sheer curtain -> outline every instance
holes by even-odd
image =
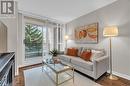
[[[64,38],[64,25],[62,24],[60,24],[47,22],[45,23],[46,33],[46,43],[43,43],[43,57],[51,57],[48,55],[49,51],[50,51],[54,49],[57,49],[59,51],[63,51],[64,49],[64,44],[63,40],[64,42],[63,36]]]
[[[46,30],[47,28],[46,39],[47,39],[46,46],[46,50],[49,51],[55,49],[57,49],[59,51],[63,51],[64,49],[64,38],[63,40],[64,34],[64,25],[62,24],[52,23],[48,22],[45,24]]]
[[[47,31],[48,38],[47,42],[48,40],[48,49],[51,50],[55,48],[54,45],[55,47],[55,29],[56,25],[54,24],[48,23],[47,25],[48,33]]]
[[[57,41],[56,39],[56,45],[55,45],[57,50],[62,51],[64,51],[64,32],[65,34],[64,25],[62,24],[58,24],[56,30],[56,37]]]

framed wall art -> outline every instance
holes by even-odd
[[[75,32],[75,41],[78,43],[98,43],[98,23],[95,23],[91,24],[83,26],[76,28],[74,34]]]

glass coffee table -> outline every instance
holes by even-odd
[[[46,71],[45,72],[49,77],[56,85],[57,86],[66,82],[70,80],[73,80],[73,84],[74,82],[74,67],[68,64],[64,64],[63,62],[53,63],[55,62],[51,59],[45,59],[41,62],[43,63],[42,70],[42,71]]]

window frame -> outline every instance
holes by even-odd
[[[25,23],[24,29],[25,29],[26,25],[29,25],[27,24],[34,26],[32,25],[39,27],[41,27],[42,31],[42,48],[41,49],[43,53],[43,29],[45,26],[32,23],[26,22]],[[29,58],[26,57],[26,54],[24,54],[25,56],[25,61],[27,59],[31,59],[39,57],[43,57],[41,56],[37,56]],[[25,44],[25,37],[24,38],[24,46]],[[47,39],[45,40],[46,42],[47,44]],[[24,35],[25,35],[25,31],[24,31]],[[26,53],[25,49],[24,47],[24,50]]]

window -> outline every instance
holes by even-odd
[[[25,58],[30,58],[42,56],[43,44],[44,43],[46,43],[46,29],[43,29],[43,26],[32,24],[28,24],[28,22],[25,26],[25,41],[24,39],[25,47]]]
[[[57,49],[59,51],[63,51],[64,49],[64,43],[63,45],[64,41],[63,39],[64,35],[64,32],[63,25],[58,24],[54,23],[43,23],[43,24],[36,21],[34,23],[34,19],[33,22],[31,21],[27,21],[29,23],[26,23],[25,26],[25,36],[24,40],[25,48],[25,59],[29,58],[42,57],[43,54],[44,56],[44,52],[49,52],[49,50]],[[31,22],[30,24],[29,22],[30,22]]]

